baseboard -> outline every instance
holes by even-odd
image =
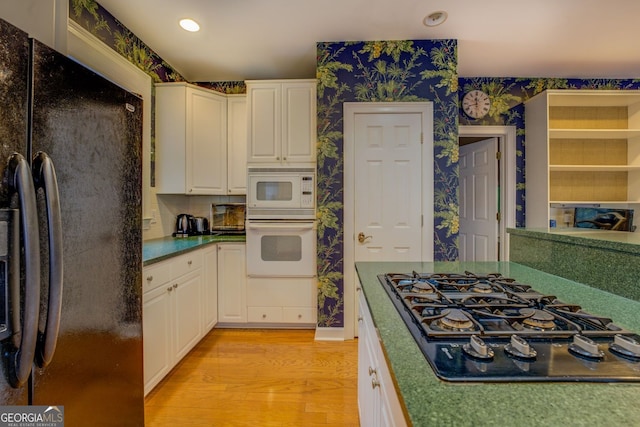
[[[344,334],[345,332],[343,327],[316,327],[315,340],[320,341],[344,341]]]

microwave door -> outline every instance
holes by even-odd
[[[249,203],[251,207],[268,208],[280,209],[287,208],[300,208],[300,198],[301,190],[299,177],[275,176],[250,176],[250,196]]]

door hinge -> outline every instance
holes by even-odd
[[[498,151],[496,153],[496,158],[497,160],[501,160],[501,153],[502,152]]]
[[[420,143],[423,144],[424,142],[424,134],[425,133],[421,132],[420,137]]]
[[[423,228],[424,224],[424,217],[425,216],[421,215],[421,228]]]
[[[502,213],[498,212],[496,214],[496,219],[499,223],[501,220],[501,214]]]

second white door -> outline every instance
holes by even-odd
[[[498,148],[498,138],[490,138],[474,143],[465,145],[460,147],[459,163],[460,179],[460,222],[459,245],[459,257],[461,261],[498,261],[498,246],[499,224],[497,216],[498,212],[498,167],[496,155]]]

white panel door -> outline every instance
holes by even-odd
[[[459,163],[460,179],[460,217],[459,250],[460,261],[498,261],[498,246],[499,224],[497,219],[498,207],[497,195],[499,190],[498,185],[498,167],[496,155],[498,148],[498,138],[490,138],[485,140],[465,145],[460,147]]]
[[[422,116],[418,113],[369,113],[355,115],[354,123],[355,155],[355,261],[420,261],[422,256],[422,199],[421,195],[422,157],[421,137],[422,129]],[[357,238],[360,232],[363,238]]]

